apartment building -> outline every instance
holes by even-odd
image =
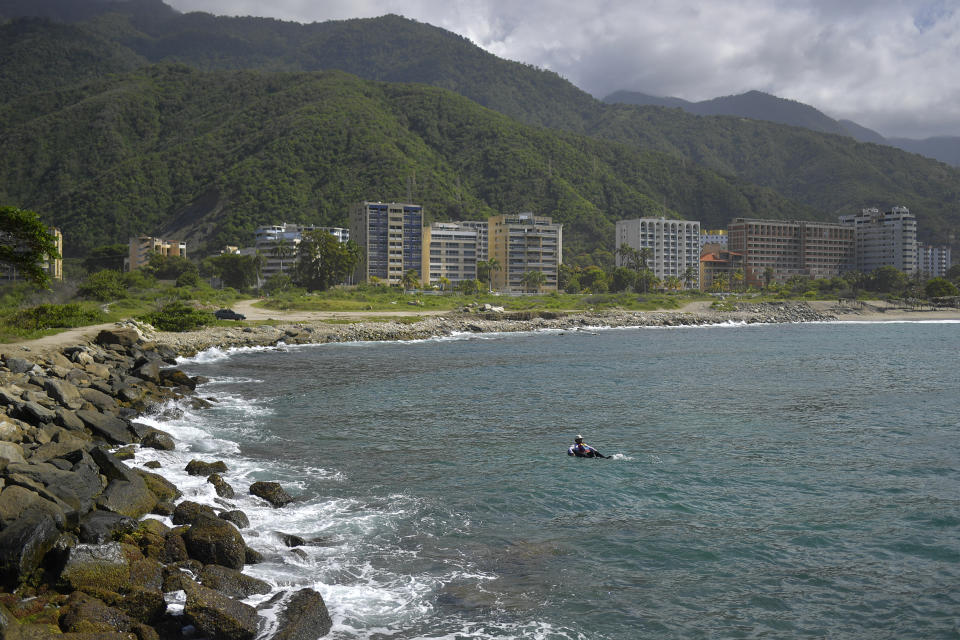
[[[59,258],[52,259],[48,256],[44,256],[40,262],[41,269],[47,273],[51,280],[60,281],[63,279],[63,237],[59,228],[53,227],[49,227],[48,231],[56,247]],[[0,267],[0,282],[14,282],[22,279],[16,268],[10,265],[2,264]],[[13,240],[8,240],[8,244],[13,244]],[[13,238],[7,234],[6,238]]]
[[[132,271],[148,264],[151,254],[155,253],[167,256],[177,256],[187,258],[186,242],[166,240],[149,236],[138,236],[129,238],[129,252],[127,263],[128,270]]]
[[[711,289],[718,278],[722,276],[726,281],[729,288],[734,284],[734,274],[743,267],[743,258],[741,254],[728,251],[719,244],[712,244],[712,249],[700,256],[700,291],[707,291]]]
[[[863,209],[860,214],[839,216],[840,223],[855,230],[855,269],[868,274],[881,266],[892,266],[911,275],[917,273],[918,263],[916,234],[917,226],[916,219],[906,207],[893,207],[890,211],[882,212],[876,208]]]
[[[683,281],[688,268],[692,268],[698,280],[690,285],[693,289],[699,287],[701,236],[700,221],[670,220],[662,218],[643,218],[618,221],[616,225],[616,265],[624,266],[624,261],[618,250],[625,245],[638,250],[649,249],[651,253],[646,265],[660,279],[675,277]]]
[[[283,273],[290,273],[296,261],[297,250],[305,232],[312,231],[322,231],[332,234],[342,243],[347,242],[350,236],[349,229],[338,227],[329,227],[283,223],[279,225],[260,226],[255,233],[254,253],[259,253],[264,259],[264,265],[262,271],[263,278],[268,279],[272,276]]]
[[[350,237],[361,249],[361,261],[354,275],[355,281],[363,281],[375,277],[387,284],[400,285],[406,271],[414,269],[420,281],[423,277],[423,213],[421,205],[398,203],[364,202],[353,207],[350,216]]]
[[[476,231],[477,235],[477,261],[488,261],[489,251],[489,225],[487,220],[483,221],[462,221],[455,223],[466,229],[472,229]]]
[[[706,245],[717,245],[721,247],[725,250],[728,245],[728,238],[726,230],[701,230],[700,241],[700,247],[702,251]]]
[[[817,278],[827,278],[836,276],[853,268],[855,243],[853,228],[843,224],[807,221],[792,221],[737,218],[728,227],[728,251],[743,255],[744,281],[746,285],[760,287],[766,284],[766,272],[768,268],[772,270],[772,281],[783,282],[794,276]]]
[[[423,284],[427,286],[438,283],[442,277],[454,284],[464,280],[477,280],[478,246],[478,230],[459,222],[435,222],[423,229],[423,263],[421,271],[423,275]]]
[[[488,219],[489,259],[496,259],[500,266],[500,270],[491,270],[492,289],[504,292],[527,292],[530,288],[525,280],[525,274],[532,271],[542,272],[543,278],[539,291],[556,291],[558,287],[559,266],[562,262],[562,224],[552,222],[552,218],[545,216],[536,216],[531,212],[495,216]]]
[[[924,276],[929,278],[936,277],[944,277],[951,266],[951,248],[948,246],[933,246],[918,242],[917,244],[918,272]]]

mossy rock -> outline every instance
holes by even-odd
[[[143,479],[146,484],[148,489],[157,497],[158,501],[169,502],[173,501],[181,497],[182,493],[175,485],[158,474],[145,471],[141,469],[133,469]]]
[[[60,575],[60,581],[67,587],[74,590],[80,590],[86,587],[93,587],[118,592],[129,586],[130,578],[130,562],[127,558],[120,543],[115,542],[101,545],[89,544],[80,544],[70,550],[66,564]]]

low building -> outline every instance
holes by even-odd
[[[643,218],[617,221],[616,226],[616,264],[623,267],[625,263],[620,250],[625,245],[637,250],[648,250],[649,255],[647,266],[657,278],[664,280],[673,277],[688,284],[689,288],[699,288],[701,244],[700,221],[675,220],[662,218]],[[696,278],[696,282],[684,277],[691,272]]]
[[[59,258],[50,258],[50,256],[45,256],[41,259],[40,264],[41,269],[54,281],[62,281],[63,277],[63,237],[59,228],[53,227],[49,227],[48,231],[55,245]],[[16,268],[11,265],[0,265],[0,282],[14,282],[22,279]]]
[[[742,254],[745,285],[760,287],[766,285],[768,273],[771,281],[782,283],[795,276],[814,278],[830,278],[851,270],[854,262],[854,231],[852,227],[842,224],[810,221],[753,219],[737,218],[728,226],[728,247],[730,252]]]
[[[186,242],[166,240],[149,236],[137,236],[129,239],[129,254],[127,262],[129,272],[147,265],[152,254],[171,256],[187,257]]]
[[[341,227],[329,227],[284,223],[279,225],[271,225],[259,227],[255,233],[255,241],[254,245],[255,253],[259,253],[264,260],[262,275],[265,280],[275,275],[289,273],[292,269],[296,261],[297,251],[304,233],[311,231],[323,231],[335,236],[342,243],[349,241],[349,230]]]
[[[725,280],[729,288],[733,287],[735,283],[734,275],[743,268],[743,258],[742,254],[727,251],[721,244],[706,245],[713,250],[706,250],[700,257],[700,291],[709,291],[721,275]]]
[[[721,247],[725,250],[728,245],[728,236],[726,230],[701,230],[700,241],[701,252],[706,245],[717,245]]]
[[[918,272],[927,278],[940,277],[945,277],[951,265],[951,248],[948,246],[933,246],[918,242],[917,244]]]
[[[478,231],[461,223],[435,222],[423,229],[423,258],[422,272],[424,287],[439,283],[442,278],[446,278],[450,283],[455,284],[464,280],[477,280],[478,246]]]
[[[510,293],[528,292],[533,288],[528,285],[527,272],[542,272],[542,281],[537,288],[541,291],[558,291],[559,266],[562,262],[562,224],[554,223],[552,218],[528,213],[493,216],[488,220],[489,260],[496,260],[501,268],[491,270],[491,283],[494,290]]]

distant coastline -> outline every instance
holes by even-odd
[[[784,301],[763,303],[739,303],[736,311],[720,311],[709,309],[709,303],[696,303],[680,310],[654,311],[523,312],[492,313],[436,312],[425,314],[414,310],[390,313],[366,312],[284,312],[259,310],[248,303],[241,308],[251,320],[270,321],[256,326],[208,327],[196,331],[179,333],[157,331],[146,325],[129,322],[119,324],[135,325],[146,340],[171,347],[184,357],[212,348],[222,348],[361,341],[383,341],[425,339],[461,333],[514,332],[544,330],[574,330],[589,327],[634,327],[699,326],[738,323],[869,322],[943,320],[960,320],[960,310],[906,311],[884,306],[879,302],[859,308],[830,301]],[[72,330],[32,341],[0,345],[5,354],[20,357],[27,353],[43,353],[89,342],[104,325]],[[249,316],[259,313],[260,318]]]

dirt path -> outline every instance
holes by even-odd
[[[427,310],[412,306],[395,310],[383,311],[309,311],[297,310],[289,311],[264,309],[253,306],[257,299],[249,299],[234,303],[231,309],[245,316],[247,320],[254,321],[271,319],[287,321],[311,321],[342,318],[347,319],[424,316],[439,316],[452,313],[452,310]]]

